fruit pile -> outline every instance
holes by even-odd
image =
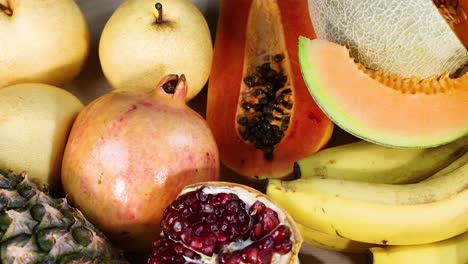
[[[93,50],[90,31],[96,31],[75,1],[0,0],[0,229],[0,263],[103,263],[296,264],[309,247],[368,256],[370,263],[468,263],[468,1],[402,1],[271,0],[220,0],[216,31],[210,29],[205,16],[191,0],[122,0],[99,33],[98,65],[111,89],[84,104],[75,91],[89,89],[84,82],[74,82],[93,61],[88,58]],[[197,99],[203,103],[202,111],[190,104]]]

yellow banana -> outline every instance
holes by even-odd
[[[297,223],[296,224],[302,236],[304,242],[315,247],[330,250],[343,252],[356,253],[361,253],[366,252],[370,248],[377,245],[360,242],[354,241],[335,235],[326,234],[307,227],[301,224]]]
[[[439,177],[446,174],[451,172],[456,169],[467,164],[468,164],[468,154],[467,152],[454,161],[446,167],[436,173],[423,181],[426,181],[434,178]]]
[[[426,181],[414,184],[397,185],[360,182],[321,177],[303,178],[291,181],[283,181],[276,179],[270,179],[268,183],[266,193],[287,210],[297,222],[312,229],[329,234],[336,234],[351,240],[375,244],[404,245],[429,243],[449,238],[468,231],[468,165],[466,164],[451,172]]]
[[[468,136],[451,143],[437,147],[422,149],[413,149],[395,148],[383,146],[364,141],[360,141],[326,149],[323,150],[296,162],[294,168],[294,175],[296,178],[303,177],[321,176],[346,180],[352,180],[379,183],[400,184],[418,182],[430,176],[443,168],[468,151]]]
[[[404,246],[374,247],[370,249],[372,263],[377,264],[413,264],[417,263],[432,264],[446,264],[450,263],[457,264],[464,264],[468,263],[468,232],[449,239],[437,242],[427,244]]]

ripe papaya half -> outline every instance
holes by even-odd
[[[319,150],[329,141],[333,130],[333,124],[317,105],[308,91],[301,74],[298,59],[297,41],[299,36],[304,35],[314,39],[315,35],[309,14],[307,0],[221,0],[214,50],[213,64],[208,86],[206,117],[217,141],[221,159],[225,166],[244,176],[258,178],[278,178],[286,176],[292,172],[294,162]]]

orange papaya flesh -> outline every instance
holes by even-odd
[[[442,15],[453,30],[463,44],[468,50],[468,0],[432,0],[438,9],[440,14]]]
[[[221,0],[214,50],[213,64],[208,86],[206,117],[216,139],[223,164],[240,175],[255,178],[279,178],[289,175],[292,171],[294,162],[319,150],[329,141],[333,130],[333,124],[317,105],[311,96],[302,78],[298,60],[297,39],[302,34],[314,39],[315,35],[309,15],[307,0],[296,1],[288,0]]]

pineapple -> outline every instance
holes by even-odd
[[[123,258],[121,252],[112,246],[105,236],[86,220],[80,211],[68,205],[67,200],[62,198],[57,199],[40,190],[34,183],[28,180],[26,173],[20,175],[0,171],[0,263],[5,264],[64,263],[68,264],[75,263],[105,263],[113,264],[128,263]]]

